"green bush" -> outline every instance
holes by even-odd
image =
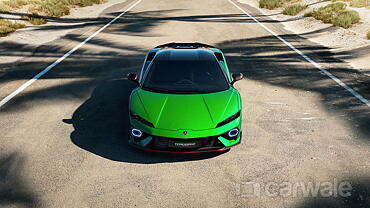
[[[333,18],[333,20],[332,24],[335,26],[337,26],[345,28],[349,28],[354,24],[359,22],[360,18],[358,12],[353,10],[347,10],[339,12],[339,14]]]
[[[32,13],[37,13],[55,17],[59,17],[70,14],[70,6],[78,6],[82,7],[89,6],[102,3],[107,0],[0,0],[0,11],[5,12],[11,11],[13,9],[18,8],[25,5],[30,5],[29,12]]]
[[[18,8],[27,4],[27,0],[0,0],[0,11],[3,12],[8,12],[12,9],[14,8]]]
[[[346,4],[343,2],[334,2],[318,9],[307,13],[303,16],[308,16],[313,17],[316,19],[320,20],[325,23],[330,23],[336,26],[339,26],[344,28],[348,28],[352,26],[354,24],[359,22],[360,18],[358,12],[353,10],[347,10],[346,8]]]
[[[294,4],[290,5],[284,9],[282,13],[286,15],[292,15],[292,16],[296,15],[307,8],[309,6],[305,5],[297,4]]]
[[[353,7],[359,8],[363,7],[370,6],[370,1],[368,0],[351,0],[350,2],[350,6]]]
[[[2,37],[6,36],[10,33],[14,32],[18,29],[26,27],[24,26],[26,25],[22,24],[12,21],[1,19],[0,20],[0,37]]]
[[[94,4],[99,4],[103,2],[102,0],[70,0],[71,3],[70,4],[76,5],[81,7],[90,6]]]
[[[370,39],[370,30],[368,31],[366,36],[369,41]]]
[[[35,13],[39,13],[45,15],[55,17],[59,17],[70,14],[70,9],[67,5],[62,2],[64,1],[53,1],[50,0],[46,1],[41,4],[36,4],[33,6],[29,8],[29,12]]]
[[[107,0],[0,0],[0,12],[9,12],[17,8],[27,5],[29,5],[28,13],[32,13],[21,18],[35,25],[46,24],[47,20],[38,14],[46,16],[59,17],[70,14],[70,8],[76,6],[82,7],[91,5],[98,4],[105,2]],[[13,32],[20,28],[24,27],[26,25],[6,20],[0,19],[0,36],[5,36],[12,32]]]
[[[36,13],[33,13],[33,14],[25,16],[21,16],[23,17],[21,19],[29,22],[34,25],[39,25],[46,24],[47,22],[47,20],[41,16]]]
[[[311,11],[310,12],[306,12],[304,15],[304,17],[313,17],[313,13],[315,12]]]
[[[35,12],[54,17],[59,17],[70,14],[70,6],[78,6],[82,7],[89,6],[96,4],[102,3],[106,0],[43,0],[45,1],[37,2],[33,3],[33,6],[28,10],[31,12]]]
[[[351,7],[359,8],[364,7],[370,6],[370,1],[368,0],[341,0],[342,1],[348,2]],[[341,1],[339,0],[333,0],[331,1],[334,2]]]
[[[277,8],[282,6],[283,2],[280,0],[260,0],[259,2],[259,6],[260,8],[273,9]]]

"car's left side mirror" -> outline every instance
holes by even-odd
[[[127,75],[127,79],[134,82],[138,85],[139,83],[137,77],[138,76],[134,73],[130,73]]]
[[[231,84],[234,84],[235,82],[243,79],[243,74],[241,73],[232,73],[231,75],[233,80],[232,80]]]

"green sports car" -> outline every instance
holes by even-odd
[[[233,86],[234,82],[242,79],[243,75],[239,73],[230,74],[224,55],[218,48],[199,43],[171,43],[161,45],[149,51],[145,59],[143,66],[139,75],[128,73],[128,79],[134,82],[139,86],[132,91],[129,101],[129,111],[130,129],[129,144],[144,150],[177,153],[190,153],[220,151],[224,151],[240,143],[242,135],[241,128],[241,111],[242,107],[240,94]]]

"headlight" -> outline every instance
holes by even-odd
[[[143,136],[143,132],[141,130],[134,128],[131,130],[131,134],[133,137],[140,138]]]
[[[221,135],[223,137],[230,140],[234,140],[237,139],[237,138],[239,134],[240,133],[238,128],[234,128],[230,130]]]
[[[217,124],[216,128],[220,127],[226,124],[231,122],[232,121],[236,119],[240,116],[240,111],[237,112],[237,113],[229,117],[223,121]]]
[[[130,112],[131,117],[140,122],[144,124],[153,128],[154,128],[154,125],[150,122],[144,119],[138,115],[134,113],[131,111]]]
[[[135,128],[132,128],[130,132],[132,137],[135,142],[139,142],[144,139],[149,135],[139,129]]]
[[[228,136],[231,138],[234,138],[238,136],[239,132],[240,131],[236,128],[233,129],[228,132]]]

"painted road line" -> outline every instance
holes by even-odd
[[[365,98],[353,89],[348,86],[338,78],[332,74],[327,70],[323,67],[314,61],[313,60],[298,49],[296,48],[290,43],[281,37],[262,23],[247,12],[236,4],[231,0],[228,1],[241,11],[260,25],[266,30],[277,38],[294,51],[301,56],[307,61],[313,65],[326,75],[336,82],[339,85],[345,89],[355,97],[363,103],[370,107],[370,101]]]
[[[54,62],[32,78],[22,85],[16,90],[6,97],[0,101],[0,108],[5,105],[5,104],[24,90],[37,80],[64,60],[88,42],[93,38],[104,30],[119,19],[120,18],[142,1],[143,0],[139,0],[136,2],[109,22],[86,39],[82,42],[80,43],[68,52]]]

